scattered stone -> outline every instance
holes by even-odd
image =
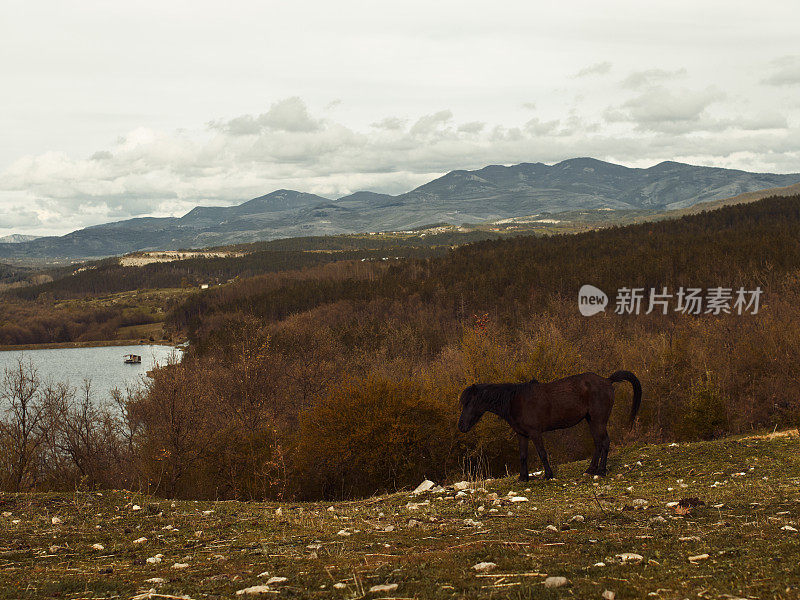
[[[337,582],[332,586],[336,589],[344,589],[348,586],[346,584],[341,582]]]
[[[338,530],[337,535],[342,536],[350,536],[351,534],[350,532],[344,529],[343,529],[339,531]]]
[[[492,570],[497,567],[496,563],[492,562],[482,562],[475,564],[472,568],[479,572],[484,572]]]
[[[426,479],[415,488],[415,490],[411,493],[415,494],[419,494],[430,491],[433,489],[436,484],[432,481]]]
[[[156,554],[155,556],[147,558],[146,561],[149,564],[160,564],[162,561],[163,555],[161,554]]]
[[[551,524],[545,527],[545,530],[556,532],[558,531],[558,528],[555,526]]]
[[[565,577],[557,576],[549,576],[544,581],[544,586],[547,588],[556,588],[561,587],[567,584],[569,580]]]
[[[384,584],[371,586],[370,591],[371,593],[384,592],[392,592],[397,590],[399,586],[395,583],[396,584]]]
[[[179,563],[177,562],[172,565],[172,569],[179,570],[185,569],[189,567],[189,563]]]
[[[243,595],[254,595],[265,594],[270,593],[274,591],[266,585],[256,585],[258,586],[253,586],[236,591],[236,595],[242,596]]]
[[[682,542],[691,542],[695,541],[699,542],[700,541],[700,537],[696,536],[682,536],[684,537],[679,537],[678,540]]]
[[[643,556],[635,553],[622,553],[617,555],[617,558],[623,562],[623,563],[628,562],[639,562],[643,560]]]
[[[152,578],[145,580],[145,583],[147,583],[159,585],[166,583],[166,579],[157,577],[156,578]]]
[[[593,566],[598,568],[602,568],[607,566],[606,563],[601,561],[594,564]]]
[[[212,510],[205,510],[201,513],[205,516],[207,516],[212,514],[215,512]]]
[[[582,523],[586,520],[585,519],[582,515],[574,515],[570,520],[570,522]]]
[[[56,553],[60,550],[60,546],[56,545],[51,545],[48,550],[51,554],[55,554]]]
[[[131,542],[135,545],[140,545],[145,543],[149,540],[145,537],[141,537]]]
[[[408,522],[407,527],[412,528],[417,528],[421,526],[422,526],[422,522],[414,519],[410,519]]]
[[[786,525],[781,528],[781,529],[785,531],[793,532],[797,532],[799,530],[798,529],[790,525]]]
[[[464,524],[468,526],[480,527],[484,526],[482,522],[473,520],[468,518],[464,520]]]
[[[459,491],[468,489],[471,486],[470,482],[466,481],[459,481],[461,482],[454,483],[452,487],[453,487],[454,490]]]
[[[92,545],[92,549],[96,551],[102,551],[105,549],[103,545],[98,543]]]
[[[141,510],[141,507],[138,505],[134,504],[132,507],[132,511],[137,511]]]
[[[62,520],[58,517],[52,517],[51,522],[54,525],[58,525],[62,523]]]
[[[706,553],[702,554],[688,557],[689,562],[695,562],[705,560],[709,558],[709,554]]]
[[[601,596],[603,600],[615,600],[616,596],[615,592],[609,590],[605,590],[602,594],[602,596]]]
[[[664,517],[658,515],[649,519],[649,523],[652,525],[662,525],[668,522],[667,521]]]
[[[638,499],[634,499],[632,503],[635,508],[637,508],[641,509],[646,508],[649,504],[650,503],[646,500],[641,498],[636,498]]]
[[[273,585],[288,582],[288,577],[274,576],[269,579],[266,583],[268,585]]]
[[[265,571],[261,573],[256,576],[260,578],[264,577],[268,577],[270,576],[270,572],[269,571]]]
[[[7,518],[12,516],[12,513],[8,511],[4,511],[2,514],[2,516]]]
[[[513,503],[522,502],[528,502],[528,498],[523,496],[515,496],[511,498],[511,502]]]
[[[395,530],[395,527],[392,525],[388,525],[382,530],[385,532],[391,532]]]
[[[667,508],[673,508],[677,506],[678,506],[679,503],[676,501],[670,501],[672,502],[667,502],[666,505]]]

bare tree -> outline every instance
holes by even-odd
[[[43,440],[40,426],[45,417],[46,407],[43,396],[40,390],[41,384],[38,373],[32,362],[20,358],[15,366],[5,369],[0,387],[0,403],[2,403],[3,417],[0,421],[0,432],[6,452],[3,476],[7,489],[16,493],[35,484],[36,476],[32,468],[37,451]]]

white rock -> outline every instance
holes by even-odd
[[[638,562],[643,560],[643,556],[635,553],[622,553],[617,555],[617,558],[624,562]]]
[[[205,516],[207,516],[212,514],[215,512],[212,510],[205,510],[201,513]]]
[[[338,530],[337,535],[342,536],[350,536],[351,534],[350,532],[344,529],[343,529],[339,531]]]
[[[8,511],[4,511],[2,514],[2,516],[7,518],[12,516],[12,513]]]
[[[545,530],[556,532],[558,531],[558,528],[551,524],[545,527]]]
[[[274,591],[266,585],[258,585],[242,589],[237,591],[236,594],[240,596],[245,595],[255,595],[266,594],[270,593]]]
[[[602,596],[601,596],[603,600],[615,600],[616,596],[615,592],[609,590],[605,590],[602,594]]]
[[[702,554],[688,557],[689,562],[695,562],[705,560],[709,558],[709,554],[706,553]]]
[[[786,525],[781,528],[781,529],[785,531],[793,532],[797,532],[798,531],[797,528],[794,527],[789,525]]]
[[[432,481],[426,479],[418,485],[412,493],[415,494],[419,494],[430,491],[434,488],[436,484]]]
[[[482,562],[475,564],[472,568],[479,572],[483,572],[492,570],[497,567],[496,563],[492,562]]]
[[[275,576],[269,579],[266,583],[268,585],[272,585],[277,584],[284,583],[289,580],[288,579],[287,577]]]
[[[145,560],[149,564],[160,564],[162,561],[162,557],[159,555],[155,555],[157,556],[150,557]]]
[[[464,520],[464,524],[468,526],[480,527],[484,526],[482,522],[473,520],[468,518]]]
[[[189,563],[177,563],[177,562],[172,565],[172,569],[179,570],[185,569],[189,567]]]
[[[265,577],[269,577],[271,572],[265,571],[261,573],[256,576],[260,578]]]
[[[584,523],[585,519],[582,515],[574,515],[570,520],[570,522]]]
[[[685,542],[687,542],[700,541],[700,537],[696,536],[684,536],[678,538],[678,541]]]
[[[568,582],[567,578],[559,576],[549,576],[544,581],[544,586],[547,588],[556,588],[561,587],[567,584]]]
[[[147,583],[159,585],[166,583],[166,579],[157,577],[156,578],[152,578],[145,580],[145,583]]]
[[[666,523],[667,522],[665,518],[659,515],[656,516],[649,519],[650,524],[655,525],[661,525]]]
[[[593,566],[598,568],[602,568],[607,566],[606,563],[601,561],[594,564]]]
[[[511,498],[511,502],[513,503],[522,502],[528,502],[528,498],[523,496],[515,496]]]
[[[470,482],[466,481],[459,481],[461,482],[454,483],[452,487],[453,487],[454,490],[458,491],[467,489],[471,486]]]
[[[10,522],[15,525],[16,525],[22,522],[21,521],[20,519],[15,519]]]
[[[279,507],[276,509],[274,514],[277,516],[281,516],[283,515],[283,511],[282,507]]]
[[[58,517],[52,517],[51,522],[54,525],[58,525],[62,523],[62,520]]]
[[[649,502],[647,500],[640,498],[636,498],[638,499],[634,499],[632,503],[634,507],[644,508],[644,507],[648,506]]]
[[[92,545],[92,549],[96,551],[102,551],[105,549],[103,545],[98,543]]]
[[[337,582],[332,586],[336,589],[344,589],[348,586],[346,584],[341,582]]]
[[[138,545],[146,543],[149,540],[145,537],[140,537],[132,542],[133,544]]]
[[[382,592],[392,592],[397,590],[399,586],[395,583],[396,584],[384,584],[371,586],[369,591],[373,593]]]
[[[141,507],[139,505],[135,505],[135,503],[132,507],[132,511],[137,511],[141,510]]]
[[[666,505],[667,508],[673,508],[679,505],[679,502],[675,501],[670,501],[672,502],[667,502]]]

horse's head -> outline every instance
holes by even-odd
[[[480,386],[473,384],[466,388],[462,393],[460,397],[461,413],[458,425],[459,430],[463,433],[467,432],[479,421],[486,410],[486,408],[481,401],[481,390]]]

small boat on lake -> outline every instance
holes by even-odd
[[[133,354],[129,354],[124,356],[124,363],[129,364],[140,364],[142,361],[142,356]]]

